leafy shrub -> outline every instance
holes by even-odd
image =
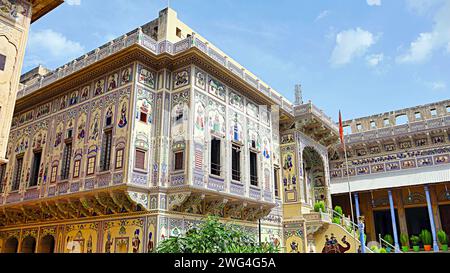
[[[412,235],[410,238],[410,240],[413,246],[418,246],[421,240],[420,237],[416,236],[417,235]]]
[[[424,245],[431,245],[432,243],[432,237],[431,232],[425,229],[423,230],[422,230],[419,236],[421,240]]]
[[[444,230],[439,230],[437,234],[438,238],[439,241],[441,245],[447,245],[448,243],[448,239],[447,235]]]
[[[375,253],[379,253],[380,251],[380,249],[375,245],[374,245],[370,247],[370,250]]]
[[[279,252],[278,246],[271,243],[265,243],[259,244],[252,235],[236,225],[220,223],[218,217],[212,216],[208,216],[197,228],[193,228],[187,231],[185,235],[167,238],[160,243],[157,248],[157,252],[162,253],[275,253]]]
[[[409,239],[407,235],[408,234],[402,233],[401,233],[400,237],[400,241],[402,246],[408,246]]]
[[[340,219],[342,218],[343,212],[342,207],[338,206],[335,206],[334,210],[336,213],[335,212],[334,217],[338,217]]]
[[[319,201],[315,203],[314,206],[314,211],[317,212],[324,212],[326,211],[325,206],[325,202],[323,201]]]
[[[388,243],[391,245],[395,244],[394,243],[393,237],[389,234],[386,234],[383,239]]]
[[[384,248],[380,248],[379,253],[387,253],[387,250]]]
[[[338,217],[333,217],[332,222],[339,225],[341,224],[341,219]]]

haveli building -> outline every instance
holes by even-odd
[[[367,241],[376,241],[380,235],[392,234],[396,245],[400,244],[399,238],[401,233],[408,235],[418,235],[423,228],[431,231],[434,238],[434,248],[438,247],[436,236],[437,230],[443,230],[450,234],[450,99],[438,102],[347,121],[343,123],[350,133],[345,138],[349,165],[348,168],[350,188],[353,193],[354,207],[359,209],[359,214],[365,216]],[[342,206],[348,215],[350,212],[347,179],[347,168],[345,164],[343,147],[337,144],[330,151],[331,190],[333,197],[333,204]]]
[[[359,242],[341,226],[331,223],[331,214],[314,212],[314,203],[323,200],[328,208],[332,206],[332,189],[329,155],[338,139],[338,126],[311,102],[303,103],[298,86],[295,104],[288,100],[179,20],[175,11],[168,8],[160,11],[158,18],[52,71],[40,67],[21,76],[24,87],[18,92],[7,150],[8,163],[0,165],[1,178],[0,213],[0,252],[75,252],[90,253],[129,252],[133,253],[152,252],[160,241],[170,236],[176,236],[197,225],[205,215],[213,214],[244,227],[263,241],[278,244],[287,252],[356,252]],[[327,244],[333,238],[332,250]]]

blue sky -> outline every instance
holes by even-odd
[[[180,19],[285,96],[293,101],[295,83],[302,83],[304,101],[311,100],[335,120],[341,108],[344,120],[442,100],[450,98],[450,0],[313,0],[170,0],[170,6],[176,10]],[[23,70],[27,71],[37,65],[42,64],[53,69],[157,17],[158,11],[167,6],[167,0],[67,0],[62,5],[32,25]]]

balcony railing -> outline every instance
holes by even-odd
[[[56,69],[45,76],[41,77],[37,82],[18,91],[17,95],[17,99],[22,98],[45,86],[46,86],[98,61],[99,61],[119,51],[136,44],[140,45],[156,55],[166,53],[174,55],[187,50],[193,47],[197,48],[226,68],[241,78],[264,95],[269,97],[278,104],[284,110],[289,113],[293,114],[293,106],[291,102],[253,76],[246,72],[245,69],[228,60],[228,57],[215,50],[206,43],[195,37],[195,35],[189,37],[174,44],[166,40],[158,42],[142,32],[141,28],[138,28],[66,64]]]

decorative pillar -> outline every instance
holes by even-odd
[[[437,194],[437,190],[435,185],[430,185],[429,188],[432,207],[434,214],[434,218],[436,231],[441,230],[442,230],[442,226],[440,213],[439,208],[439,202]]]
[[[390,206],[391,218],[393,230],[393,232],[395,252],[399,252],[399,247],[397,229],[395,216],[394,203],[393,205],[392,191],[390,190],[388,190],[388,195]]]
[[[438,242],[437,244],[436,229],[435,227],[434,216],[431,201],[429,189],[427,185],[424,186],[424,187],[426,198],[430,223],[433,240],[433,249],[436,253],[437,252],[439,251]]]
[[[405,234],[409,237],[407,226],[405,209],[404,206],[402,191],[402,189],[398,189],[396,192],[397,207],[399,226],[400,230],[400,234]],[[409,242],[408,245],[409,247]]]
[[[360,241],[361,247],[361,253],[365,253],[365,249],[364,230],[364,226],[362,222],[360,217],[359,198],[358,193],[354,193],[355,202],[356,216],[359,232]]]

